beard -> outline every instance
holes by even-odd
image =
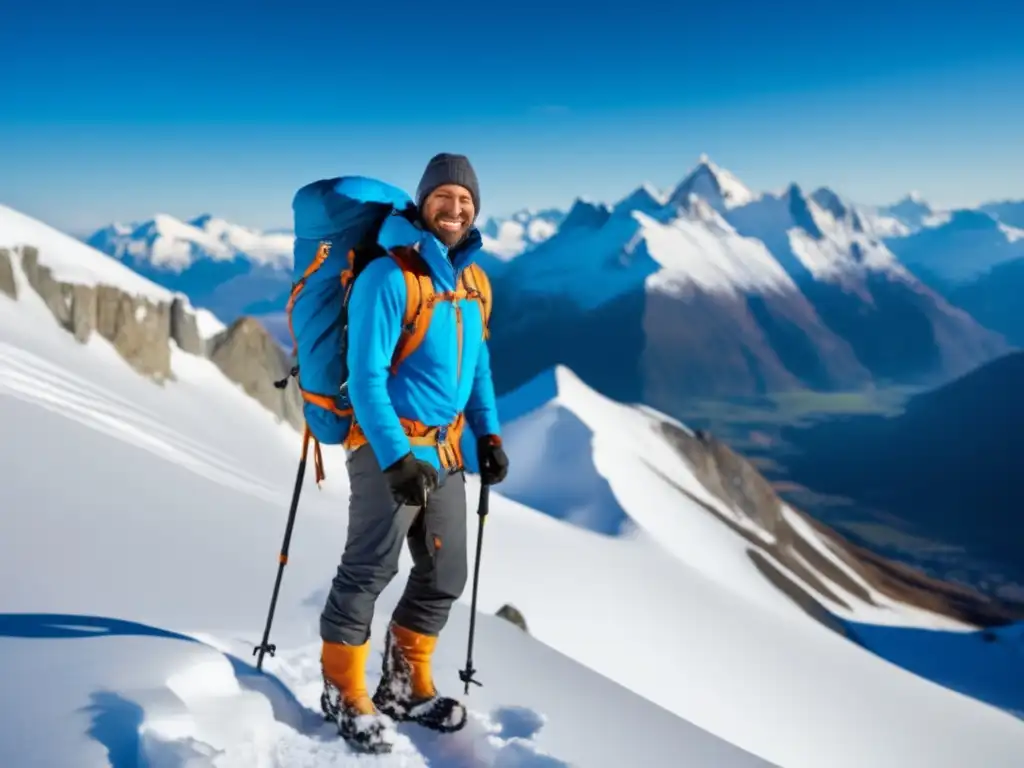
[[[441,220],[450,218],[450,217],[439,214],[430,221],[426,222],[427,228],[445,245],[450,249],[462,241],[468,233],[472,223],[471,221],[461,220],[461,227],[457,230],[453,230],[447,229],[441,226]]]

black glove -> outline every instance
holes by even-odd
[[[410,452],[393,464],[385,469],[384,473],[390,487],[392,495],[396,503],[421,507],[427,503],[427,499],[430,493],[437,488],[438,480],[437,473],[433,466],[426,462],[417,458]]]
[[[509,463],[508,458],[502,447],[501,437],[495,435],[485,435],[478,439],[477,445],[481,480],[485,485],[493,485],[501,482],[506,477]]]

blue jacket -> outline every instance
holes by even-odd
[[[402,362],[394,376],[388,371],[401,329],[407,294],[403,274],[393,259],[384,256],[369,263],[353,283],[348,310],[348,391],[356,418],[383,469],[412,450],[417,457],[425,459],[441,472],[439,454],[433,446],[411,446],[399,421],[400,416],[435,426],[449,424],[464,411],[467,425],[475,436],[500,433],[487,344],[483,337],[483,317],[477,300],[458,301],[462,324],[458,323],[453,302],[443,301],[435,304],[431,323],[420,346]],[[450,263],[447,248],[430,232],[419,228],[400,216],[390,216],[382,227],[378,241],[384,248],[418,243],[419,251],[430,271],[436,291],[456,290],[459,272],[471,262],[481,245],[480,233],[474,228],[467,241],[457,248]],[[461,333],[461,360],[458,353]]]

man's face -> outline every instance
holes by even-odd
[[[425,224],[446,246],[451,247],[460,242],[472,226],[476,213],[472,197],[468,189],[457,184],[446,184],[437,188],[424,200],[421,215]]]

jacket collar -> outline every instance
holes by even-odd
[[[400,246],[410,247],[418,252],[434,278],[447,290],[455,290],[459,272],[471,263],[482,246],[482,237],[477,227],[472,227],[463,241],[451,249],[451,259],[449,259],[449,249],[428,230],[424,229],[419,223],[396,211],[389,216],[381,227],[377,243],[387,251]]]

